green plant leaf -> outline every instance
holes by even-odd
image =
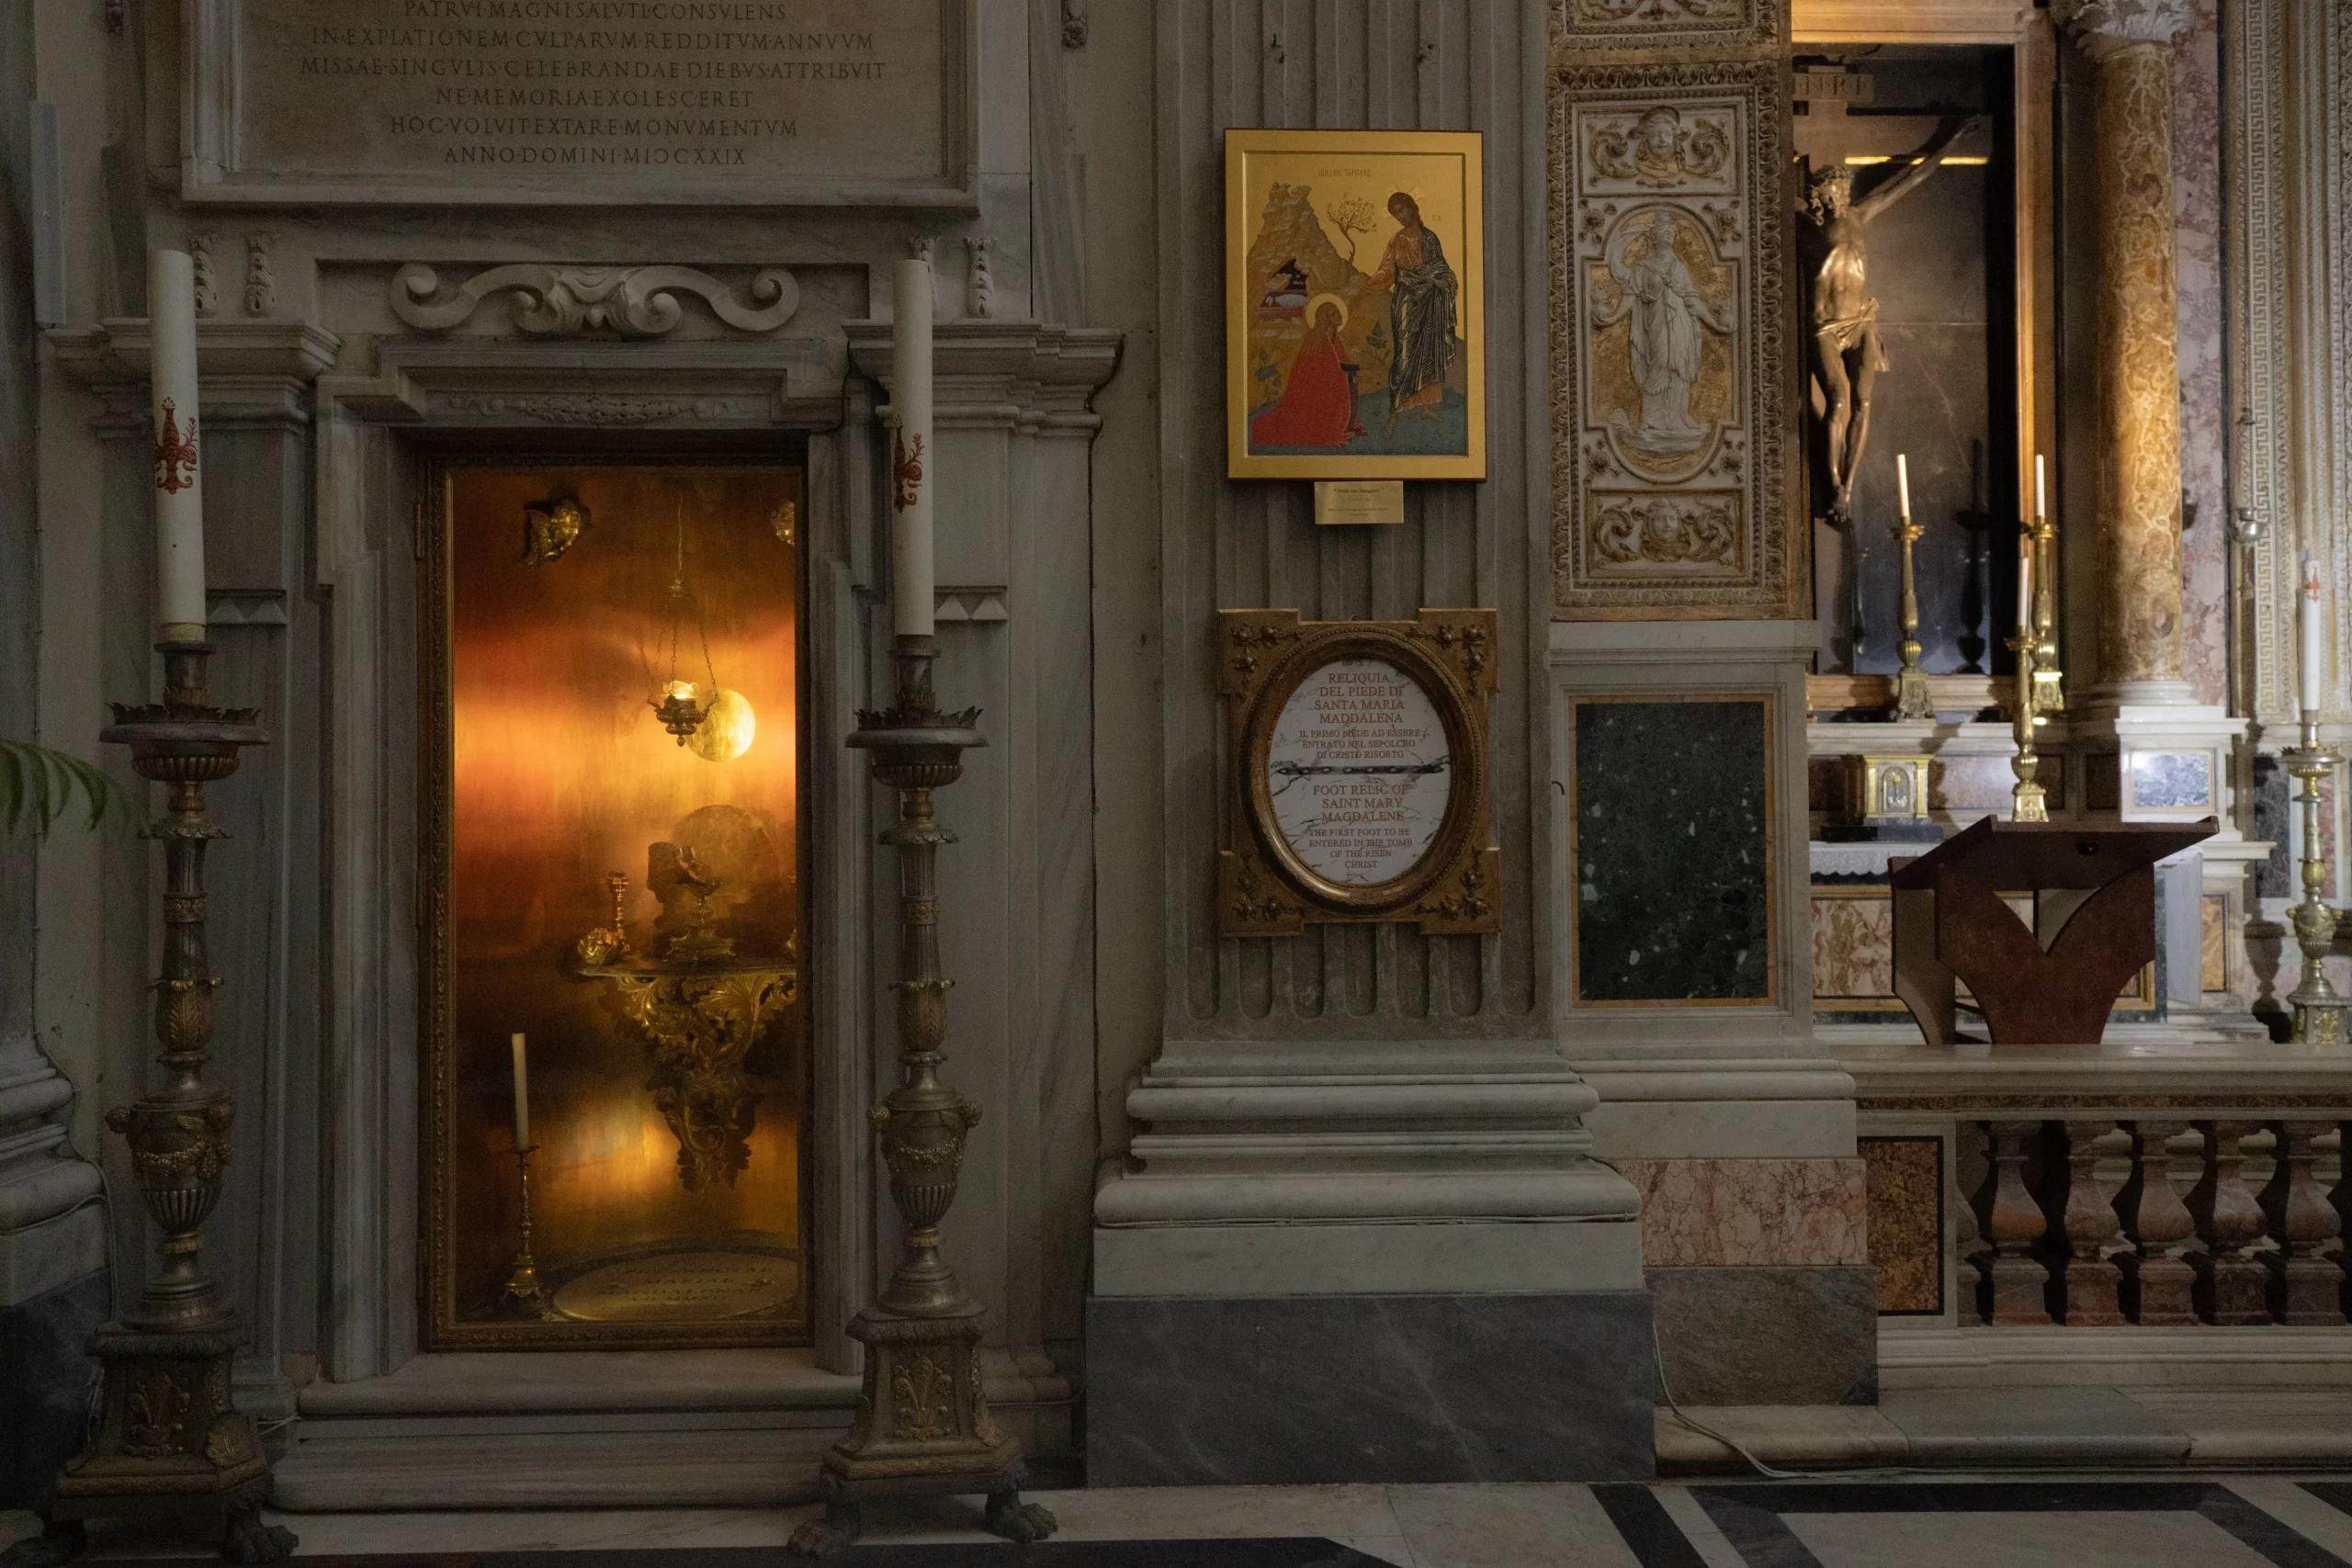
[[[0,820],[11,833],[28,828],[37,835],[46,835],[72,806],[77,793],[87,801],[85,829],[94,829],[119,807],[127,812],[130,805],[127,793],[102,769],[79,758],[29,742],[0,739]]]

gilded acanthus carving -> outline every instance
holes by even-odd
[[[798,309],[799,288],[789,271],[781,267],[763,268],[751,282],[748,299],[740,298],[724,281],[684,265],[592,266],[519,264],[493,267],[446,291],[435,268],[418,262],[401,266],[390,283],[390,306],[401,321],[424,331],[447,331],[465,323],[490,297],[503,293],[515,296],[510,317],[517,330],[529,334],[609,333],[624,336],[658,337],[674,331],[685,319],[679,295],[700,298],[720,321],[743,333],[764,333],[783,326]]]
[[[1570,617],[1795,614],[1794,546],[1781,499],[1785,263],[1778,209],[1784,177],[1777,155],[1781,73],[1773,59],[1555,70],[1550,87],[1550,257],[1555,614]]]
[[[1551,25],[1553,41],[1561,47],[1579,49],[1644,49],[1701,45],[1767,45],[1778,38],[1778,0],[1553,0]]]

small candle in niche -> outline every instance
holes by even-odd
[[[2033,626],[2032,603],[2033,599],[2034,557],[2033,542],[2030,536],[2021,533],[2019,542],[2016,625],[2021,633],[2030,634]]]
[[[192,257],[182,251],[154,250],[148,256],[148,304],[151,338],[152,483],[157,541],[158,618],[163,640],[197,643],[205,640],[208,614],[201,479],[195,291]]]
[[[933,491],[935,471],[933,421],[933,276],[930,261],[917,257],[896,264],[891,399],[894,415],[890,460],[891,546],[893,626],[896,636],[932,636],[934,630],[934,578]]]
[[[1898,453],[1897,457],[1897,467],[1899,510],[1901,516],[1907,520],[1912,515],[1907,477],[1907,455]]]
[[[516,1149],[521,1150],[531,1146],[528,1111],[526,1045],[525,1033],[518,1032],[511,1034],[514,1137]]]
[[[2047,516],[2046,497],[2046,461],[2043,455],[2036,453],[2035,461],[2034,514],[2037,522]]]

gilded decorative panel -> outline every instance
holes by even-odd
[[[1780,16],[1786,0],[1555,0],[1551,9],[1551,37],[1556,48],[1613,51],[1679,49],[1696,46],[1752,46],[1774,44],[1781,35]]]
[[[1780,67],[1752,61],[1555,70],[1550,85],[1550,217],[1554,615],[1562,619],[1792,615],[1799,564],[1782,498],[1785,302]],[[1615,0],[1567,0],[1572,6],[1615,6]]]

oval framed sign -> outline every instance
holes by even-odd
[[[1225,612],[1222,679],[1234,724],[1237,823],[1234,848],[1220,855],[1221,926],[1230,934],[1288,934],[1312,920],[1412,920],[1430,931],[1492,931],[1498,919],[1499,854],[1485,843],[1488,814],[1486,701],[1495,688],[1496,613],[1428,610],[1413,622],[1301,622],[1295,612]]]

